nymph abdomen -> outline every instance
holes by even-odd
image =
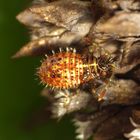
[[[79,86],[83,81],[83,62],[80,54],[76,54],[75,52],[58,52],[60,53],[53,54],[53,55],[46,58],[42,63],[39,69],[38,73],[40,78],[43,83],[55,88],[66,89],[71,88],[75,88]]]

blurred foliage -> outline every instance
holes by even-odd
[[[12,60],[10,57],[23,45],[27,42],[28,38],[27,30],[23,25],[19,24],[15,17],[22,10],[32,2],[28,0],[12,0],[10,1],[0,0],[0,59],[0,116],[0,140],[59,140],[70,140],[74,139],[74,130],[71,123],[65,119],[59,123],[50,121],[48,122],[45,120],[39,120],[41,111],[40,111],[44,106],[46,102],[44,98],[40,96],[40,92],[42,88],[35,79],[36,78],[35,73],[36,68],[39,64],[40,58],[24,58],[16,60]],[[27,129],[26,124],[32,129]],[[33,123],[32,120],[33,118],[35,118]]]

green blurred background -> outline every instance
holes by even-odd
[[[31,57],[14,60],[10,58],[21,46],[28,42],[29,36],[25,27],[19,23],[15,18],[17,14],[28,6],[32,2],[29,0],[10,0],[8,1],[4,0],[0,0],[0,140],[74,140],[74,130],[72,125],[70,121],[66,118],[65,118],[58,123],[58,122],[51,121],[47,122],[41,110],[44,108],[46,101],[43,97],[40,96],[40,92],[43,87],[38,84],[39,82],[35,80],[36,76],[34,75],[36,67],[40,65],[39,64],[40,58],[35,57]]]

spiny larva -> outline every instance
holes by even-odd
[[[53,54],[49,56],[46,57],[43,61],[37,72],[42,83],[54,88],[65,89],[76,88],[81,84],[85,83],[91,80],[98,79],[105,79],[105,80],[111,77],[113,69],[113,59],[105,55],[98,57],[98,58],[92,55],[83,55],[79,53],[76,53],[76,49],[71,48],[67,48],[65,52],[60,49],[61,50],[57,53],[56,54],[53,50]]]

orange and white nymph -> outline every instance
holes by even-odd
[[[113,67],[112,63],[113,63],[112,59],[110,57],[106,56],[101,56],[98,58],[97,58],[92,55],[83,55],[79,53],[77,53],[75,48],[66,48],[66,51],[62,51],[60,47],[60,51],[56,53],[53,50],[52,52],[53,54],[49,56],[46,55],[46,57],[43,61],[37,72],[37,73],[40,78],[42,83],[54,88],[65,89],[69,89],[76,88],[80,85],[89,81],[96,78],[99,79],[104,79],[108,78],[112,75]]]

